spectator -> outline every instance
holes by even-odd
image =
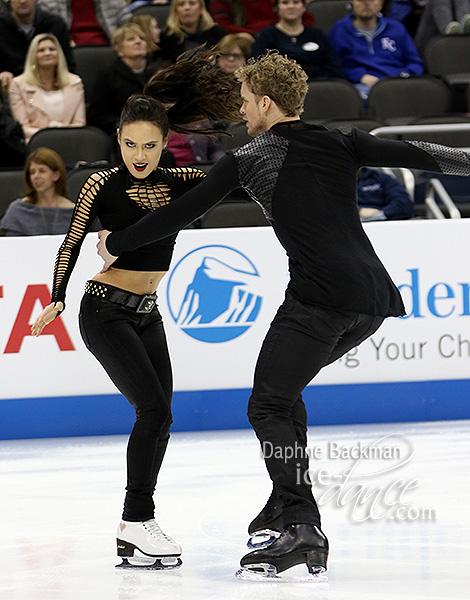
[[[422,57],[428,42],[433,36],[440,34],[470,34],[470,0],[429,0],[423,12],[415,37],[415,43]]]
[[[0,222],[0,227],[6,236],[50,235],[67,233],[74,207],[73,203],[66,198],[66,170],[62,159],[57,153],[48,148],[41,147],[37,149],[27,157],[25,168],[25,177],[26,193],[25,197],[14,200],[9,206],[3,218]]]
[[[162,56],[175,61],[178,56],[184,52],[204,44],[208,47],[213,46],[228,33],[221,27],[215,23],[205,7],[204,0],[172,0],[170,11],[165,28],[162,34],[160,43],[162,50]]]
[[[146,36],[148,51],[151,53],[160,50],[159,43],[160,45],[161,30],[155,17],[149,14],[132,15],[126,24],[136,23]]]
[[[89,124],[100,128],[110,135],[115,135],[121,112],[129,96],[133,94],[142,92],[146,77],[147,58],[148,50],[146,36],[140,27],[134,23],[130,23],[116,30],[112,37],[112,44],[117,56],[112,66],[100,72],[97,77],[91,97],[88,118]]]
[[[10,4],[4,4],[0,10],[0,82],[5,91],[13,77],[21,74],[24,69],[24,65],[30,41],[36,35],[43,33],[52,33],[59,41],[66,58],[70,71],[75,71],[75,64],[70,43],[70,39],[66,25],[62,19],[44,10],[36,4],[36,0],[10,0]]]
[[[219,66],[225,73],[232,74],[241,66],[246,63],[251,54],[252,43],[247,37],[241,34],[228,34],[220,40],[214,49],[214,51],[218,56],[217,61]]]
[[[400,183],[397,179],[386,174],[379,170],[367,168],[363,168],[359,174],[358,183],[358,198],[359,214],[362,222],[371,221],[408,219],[412,217],[414,212],[413,203],[404,185]]]
[[[338,21],[330,31],[329,36],[332,43],[342,61],[345,78],[354,83],[364,98],[367,98],[370,88],[382,78],[386,76],[406,76],[423,74],[423,63],[411,38],[402,24],[396,21],[382,16],[380,12],[383,4],[383,0],[351,0],[352,14]]]
[[[210,11],[215,21],[225,29],[229,33],[243,33],[253,42],[257,34],[264,28],[270,25],[274,25],[278,21],[278,17],[272,0],[212,0],[210,7]],[[314,26],[314,19],[312,14],[306,12],[303,16],[303,23],[310,26]]]
[[[271,25],[261,30],[253,45],[252,54],[255,58],[265,53],[269,49],[276,49],[283,55],[295,60],[304,70],[310,78],[343,77],[341,63],[326,34],[320,29],[304,25],[301,20],[306,11],[306,0],[275,0],[279,19],[275,25]]]
[[[412,38],[414,38],[424,9],[428,1],[429,0],[392,0],[389,6],[389,9],[386,16],[401,22],[405,27]]]
[[[170,131],[167,148],[173,156],[174,160],[176,166],[191,166],[199,164],[213,164],[222,157],[225,153],[223,146],[217,136],[197,135],[197,127],[210,128],[210,122],[207,121],[194,124],[195,134],[186,134]]]
[[[169,59],[162,57],[160,45],[161,30],[155,17],[149,14],[132,15],[126,24],[136,23],[141,28],[146,37],[148,50],[149,54],[148,59],[148,64],[146,70],[148,76],[165,67],[170,65],[173,62]]]
[[[41,34],[34,37],[29,48],[25,63],[25,69],[22,75],[16,77],[11,81],[9,99],[13,116],[21,124],[27,142],[34,133],[46,127],[67,127],[84,126],[86,122],[84,92],[82,80],[77,75],[69,73],[63,51],[56,37],[50,34]]]
[[[23,167],[25,160],[25,143],[23,131],[21,126],[11,115],[3,101],[3,96],[0,89],[0,168]]]
[[[125,0],[39,0],[39,5],[48,11],[61,17],[68,27],[74,45],[108,45],[115,30],[124,24],[131,14]]]

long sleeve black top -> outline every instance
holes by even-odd
[[[261,205],[288,257],[290,274],[289,288],[301,301],[342,311],[384,316],[404,315],[404,307],[399,292],[379,259],[362,227],[358,213],[356,197],[358,169],[363,166],[407,167],[463,175],[470,175],[470,158],[467,153],[435,144],[384,140],[356,130],[347,135],[337,130],[330,131],[320,126],[308,126],[299,120],[278,124],[219,161],[200,185],[157,213],[144,218],[134,226],[109,234],[106,244],[109,251],[114,256],[172,234],[205,212],[237,187],[242,187]]]
[[[98,172],[91,175],[81,189],[72,217],[69,229],[57,255],[55,266],[52,296],[52,302],[65,302],[66,287],[78,257],[82,243],[97,217],[104,228],[120,229],[133,224],[155,210],[159,210],[196,185],[205,178],[205,173],[197,169],[185,167],[164,169],[158,168],[144,179],[135,179],[131,177],[126,167],[122,165],[117,167]],[[170,263],[176,238],[176,232],[139,248],[122,253],[115,265],[118,269],[136,271],[167,271]]]

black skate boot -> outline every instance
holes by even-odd
[[[326,571],[329,547],[328,540],[319,527],[311,524],[291,524],[283,532],[279,538],[266,548],[256,550],[244,556],[240,563],[242,568],[235,575],[241,579],[257,579],[274,578],[280,573],[296,565],[306,563],[312,581],[322,573]]]
[[[259,549],[267,547],[279,537],[284,529],[282,517],[282,503],[273,489],[273,491],[265,506],[250,524],[248,528],[248,533],[250,537],[247,543],[248,548],[253,549]]]

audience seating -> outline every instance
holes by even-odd
[[[243,121],[242,123],[237,123],[231,126],[228,132],[231,135],[222,135],[221,140],[223,147],[225,151],[232,150],[241,146],[251,141],[252,137],[248,134],[246,125]]]
[[[73,52],[76,64],[76,72],[81,78],[83,82],[85,93],[85,101],[88,107],[98,73],[102,70],[110,67],[117,57],[114,49],[110,46],[82,45],[73,48]]]
[[[307,4],[307,10],[315,17],[315,26],[321,29],[326,33],[328,33],[334,24],[339,20],[347,16],[350,12],[349,5],[350,5],[349,1],[343,0],[313,0]]]
[[[39,147],[49,147],[58,153],[63,159],[67,169],[71,169],[79,162],[111,161],[112,157],[113,147],[111,139],[106,133],[97,128],[89,126],[82,127],[70,127],[44,128],[32,136],[27,145],[27,152],[29,153]]]
[[[382,120],[389,124],[405,124],[420,116],[431,115],[442,115],[450,111],[450,91],[446,84],[440,80],[431,76],[420,76],[418,77],[402,78],[386,77],[378,81],[370,90],[368,100],[369,113],[371,117]]]
[[[463,35],[449,36],[444,35],[432,38],[425,47],[425,61],[427,72],[435,76],[440,77],[450,86],[452,97],[453,110],[468,112],[470,111],[470,35]]]
[[[24,169],[12,169],[10,170],[0,170],[0,217],[3,215],[11,202],[16,199],[24,196],[25,189],[24,178]]]
[[[352,118],[359,118],[363,116],[363,101],[358,91],[352,83],[344,79],[336,79],[332,78],[327,80],[313,80],[308,83],[308,92],[305,100],[304,111],[302,114],[302,119],[310,123],[320,123],[326,120]],[[334,3],[338,0],[330,0]]]
[[[74,203],[78,200],[78,195],[83,185],[90,175],[96,172],[111,167],[107,162],[103,164],[93,164],[89,166],[78,167],[68,174],[67,178],[68,198]]]
[[[425,59],[426,69],[429,74],[442,77],[459,74],[467,74],[470,80],[470,35],[443,35],[433,37],[426,46],[425,51]]]

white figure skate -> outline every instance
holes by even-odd
[[[122,563],[115,566],[119,568],[162,569],[169,569],[178,568],[182,563],[180,558],[182,551],[181,546],[163,532],[154,519],[142,522],[136,522],[120,521],[117,532],[117,555],[122,558]]]

